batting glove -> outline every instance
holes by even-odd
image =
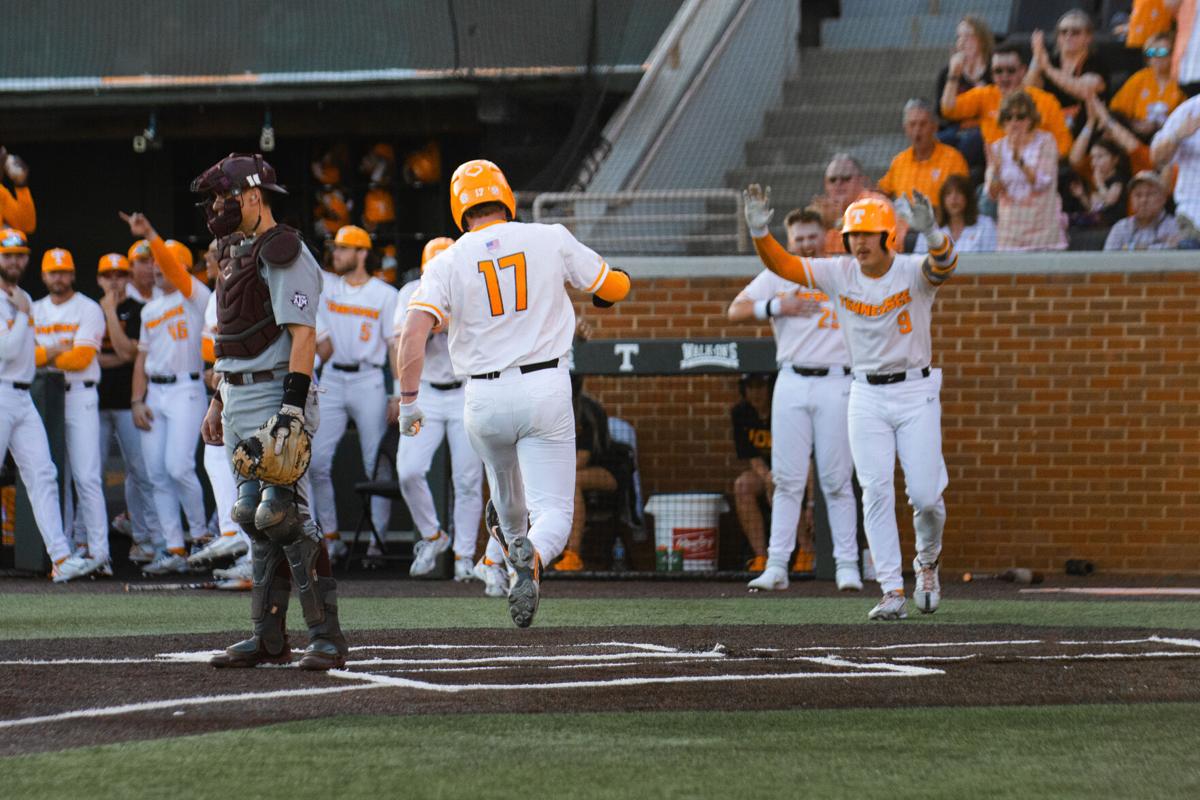
[[[770,207],[770,186],[764,189],[757,184],[752,184],[743,192],[744,214],[752,238],[761,238],[768,235],[768,226],[774,214],[774,210]]]
[[[419,434],[424,416],[415,401],[410,403],[400,403],[399,429],[402,434],[406,436],[414,436]]]
[[[291,405],[283,404],[275,418],[275,424],[272,428],[270,435],[274,442],[274,455],[280,455],[285,447],[287,440],[294,430],[303,429],[304,419],[303,409]],[[292,425],[293,420],[298,420],[299,428]]]

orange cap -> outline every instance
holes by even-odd
[[[184,244],[176,240],[170,239],[165,241],[165,244],[175,257],[176,261],[186,269],[191,270],[194,264],[194,256],[191,250]]]
[[[140,258],[152,258],[152,252],[149,244],[146,239],[139,239],[132,244],[127,252],[127,259],[131,262]]]
[[[467,230],[463,217],[464,212],[477,205],[488,202],[500,202],[508,209],[510,218],[516,218],[516,200],[505,176],[498,166],[490,161],[482,159],[477,159],[463,163],[455,170],[451,178],[450,199],[452,215],[460,230]]]
[[[5,228],[0,231],[0,253],[30,253],[27,238],[23,232],[14,228]]]
[[[447,237],[438,237],[429,241],[423,248],[421,264],[422,271],[424,271],[425,265],[436,256],[454,244],[454,240]]]
[[[895,251],[896,218],[893,206],[889,201],[881,197],[870,196],[855,201],[848,206],[843,216],[842,235],[854,232],[877,232],[887,234],[886,246]]]
[[[68,271],[74,271],[75,267],[72,254],[68,250],[61,248],[54,248],[45,252],[42,259],[41,268],[43,272]]]
[[[370,236],[367,231],[360,227],[352,225],[344,225],[337,232],[334,241],[334,245],[344,247],[370,250],[372,247]]]
[[[129,272],[131,268],[129,261],[126,257],[118,253],[108,253],[100,257],[97,272],[101,274],[114,271]]]

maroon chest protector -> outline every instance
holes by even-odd
[[[291,266],[299,255],[302,242],[299,232],[289,226],[277,225],[250,241],[240,231],[218,241],[219,272],[216,289],[217,331],[214,341],[214,348],[217,358],[249,359],[259,355],[279,337],[284,330],[275,321],[268,284],[259,273],[260,257],[269,269],[282,269]]]

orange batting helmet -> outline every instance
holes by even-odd
[[[448,237],[438,237],[427,242],[423,249],[421,263],[421,268],[424,272],[425,265],[436,256],[454,244],[454,240]]]
[[[27,238],[22,231],[12,228],[4,228],[0,233],[0,253],[30,253]]]
[[[455,170],[451,178],[450,199],[452,215],[460,230],[466,230],[466,224],[463,218],[464,212],[473,207],[488,202],[499,202],[508,210],[510,219],[516,219],[516,200],[506,178],[497,165],[485,159],[476,159],[464,163]]]
[[[854,232],[877,232],[881,234],[881,248],[896,250],[896,219],[892,203],[881,197],[868,196],[855,201],[848,206],[843,216],[842,232],[844,245],[849,253],[848,234]]]
[[[334,241],[334,245],[343,247],[370,250],[373,246],[368,232],[359,226],[347,225],[340,228],[337,232]]]
[[[108,253],[100,257],[97,270],[98,274],[117,271],[122,272],[129,272],[131,268],[129,261],[125,256],[115,253]]]
[[[45,252],[41,263],[42,272],[67,271],[74,271],[75,267],[72,254],[68,250],[61,248],[54,248]]]

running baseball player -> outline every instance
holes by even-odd
[[[400,431],[406,436],[418,435],[425,417],[418,404],[427,340],[435,326],[449,326],[449,351],[454,374],[471,377],[466,389],[465,425],[472,445],[485,464],[491,496],[486,517],[490,535],[503,536],[506,559],[513,569],[508,595],[509,613],[518,627],[529,627],[538,608],[541,568],[560,554],[570,534],[574,497],[575,464],[574,425],[567,360],[575,329],[575,315],[565,284],[592,293],[595,305],[606,308],[625,298],[630,288],[629,276],[577,241],[563,226],[513,222],[517,208],[514,195],[502,171],[492,162],[479,159],[460,164],[451,178],[451,214],[464,235],[426,267],[420,286],[409,303],[410,312],[402,330]]]
[[[96,358],[106,330],[103,311],[97,303],[74,290],[75,268],[72,253],[60,247],[45,251],[42,261],[42,278],[50,294],[32,304],[36,331],[36,365],[64,375],[66,392],[64,406],[67,457],[72,475],[77,514],[82,518],[86,535],[87,558],[99,563],[93,573],[111,575],[108,533],[109,524],[102,484],[102,468],[99,452],[99,418],[97,385],[100,378],[100,367]]]
[[[3,229],[0,233],[0,460],[7,451],[11,451],[32,506],[34,517],[53,565],[51,578],[59,583],[82,577],[99,569],[103,562],[72,554],[71,546],[64,533],[57,479],[58,474],[51,457],[46,431],[29,393],[35,374],[35,345],[31,298],[18,284],[29,259],[29,248],[24,234],[16,229]]]
[[[208,229],[217,238],[221,271],[217,285],[216,371],[221,375],[221,389],[212,400],[201,430],[206,444],[224,443],[237,472],[239,490],[232,517],[252,539],[253,584],[251,603],[254,635],[228,648],[209,662],[216,667],[245,667],[292,661],[285,620],[292,582],[296,584],[310,641],[298,664],[301,669],[324,670],[344,666],[349,647],[339,625],[336,586],[319,529],[309,515],[309,487],[306,477],[311,433],[318,428],[317,395],[311,381],[316,347],[316,314],[321,292],[321,270],[295,229],[276,224],[268,195],[287,193],[276,181],[275,170],[258,154],[230,154],[193,181],[191,191],[204,195]]]
[[[853,466],[847,430],[847,407],[851,384],[849,357],[838,323],[838,315],[828,295],[786,280],[765,269],[733,300],[727,315],[732,322],[770,321],[775,338],[778,370],[771,407],[773,501],[766,570],[748,584],[753,589],[778,590],[788,588],[788,561],[795,546],[812,453],[815,447],[819,483],[826,502],[836,565],[835,579],[839,590],[859,591],[863,588],[858,565],[857,512],[852,485]],[[794,211],[787,215],[788,252],[807,258],[823,256],[824,229],[818,212]]]
[[[455,372],[450,359],[446,332],[432,333],[426,344],[420,386],[424,415],[422,437],[400,439],[396,461],[401,493],[422,538],[414,546],[415,557],[409,573],[418,577],[433,571],[438,555],[451,546],[451,538],[440,525],[427,478],[434,455],[444,439],[449,441],[454,498],[453,521],[454,579],[461,582],[475,579],[475,554],[477,535],[482,512],[482,462],[472,446],[464,424],[465,384]],[[400,290],[393,326],[397,336],[402,332],[410,301],[420,286],[420,281],[411,281]],[[429,241],[422,250],[422,273],[434,257],[454,244],[452,239],[440,237]],[[496,552],[498,562],[502,556]]]
[[[143,454],[151,473],[157,477],[153,496],[167,548],[142,569],[151,576],[189,571],[187,543],[206,539],[207,522],[202,488],[195,469],[195,452],[198,433],[206,409],[202,377],[201,341],[204,309],[211,291],[189,273],[192,257],[189,248],[176,241],[165,242],[142,213],[120,215],[129,225],[131,233],[147,240],[157,265],[156,282],[163,294],[143,307],[131,395],[134,422],[142,433]],[[188,526],[186,534],[180,522],[180,506]]]
[[[379,446],[395,416],[391,417],[383,370],[392,352],[394,334],[390,323],[396,307],[397,290],[369,273],[367,263],[372,247],[369,233],[357,226],[344,226],[336,232],[331,260],[336,277],[326,276],[320,300],[317,351],[324,366],[321,375],[321,425],[314,438],[310,469],[315,516],[323,531],[330,559],[335,561],[347,555],[347,546],[341,541],[331,472],[336,449],[351,418],[357,428],[360,450],[366,476],[374,477]],[[378,535],[385,535],[392,505],[386,498],[372,498],[371,514]]]
[[[770,270],[786,279],[826,293],[833,300],[849,352],[853,373],[848,410],[849,444],[862,488],[865,528],[884,598],[869,612],[869,619],[893,620],[907,617],[894,498],[894,462],[899,456],[914,517],[917,551],[915,601],[922,613],[936,612],[940,599],[938,564],[946,515],[942,494],[949,481],[941,449],[940,369],[932,369],[931,312],[937,289],[952,275],[958,260],[952,241],[938,229],[930,200],[916,191],[911,202],[899,202],[900,214],[912,228],[928,237],[929,256],[896,254],[896,212],[890,202],[874,197],[857,200],[846,209],[842,228],[848,256],[813,260],[789,254],[770,236],[767,227],[772,215],[768,191],[752,184],[745,193],[745,213],[759,256]]]
[[[107,253],[98,262],[97,280],[104,293],[99,302],[105,318],[106,332],[98,358],[101,369],[101,378],[98,388],[100,424],[99,437],[100,464],[106,464],[114,433],[126,468],[124,491],[129,529],[132,542],[128,557],[135,564],[149,564],[165,546],[153,498],[153,487],[142,453],[141,435],[134,423],[131,409],[133,370],[141,324],[142,303],[127,294],[130,270],[129,259],[118,253]]]

